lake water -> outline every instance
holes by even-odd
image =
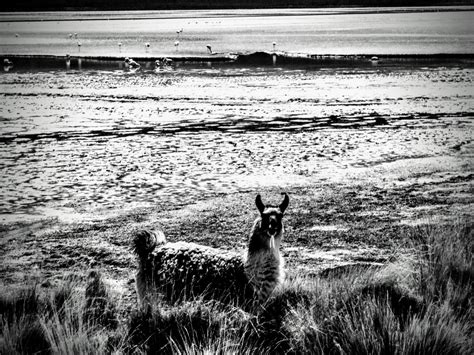
[[[101,13],[66,13],[0,14],[0,53],[7,54],[21,53],[71,55],[143,56],[164,55],[206,55],[208,44],[218,53],[272,50],[274,41],[276,50],[317,54],[421,54],[446,53],[474,53],[474,25],[472,11],[454,11],[463,8],[450,8],[451,11],[407,13],[401,9],[390,9],[383,13],[377,13],[380,9],[271,10],[125,12]],[[146,42],[150,44],[149,48],[145,47]],[[179,40],[179,46],[174,45]]]

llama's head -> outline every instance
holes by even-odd
[[[275,238],[280,235],[283,228],[282,219],[285,211],[288,206],[289,202],[289,198],[287,194],[283,193],[284,197],[283,201],[278,206],[266,205],[262,202],[260,194],[256,196],[256,205],[260,213],[261,220],[260,227],[260,234],[269,238],[269,240],[273,240]]]

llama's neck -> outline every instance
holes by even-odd
[[[284,261],[279,252],[280,243],[281,241],[282,231],[275,235],[271,244],[271,239],[266,233],[261,230],[261,221],[259,218],[254,224],[250,238],[247,258],[245,264],[245,272],[250,284],[252,286],[256,300],[266,300],[277,285],[283,281],[284,275],[283,267]]]

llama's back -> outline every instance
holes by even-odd
[[[167,243],[157,246],[148,256],[144,270],[149,284],[171,301],[180,300],[191,297],[217,298],[230,302],[234,301],[239,303],[249,297],[250,288],[245,274],[243,261],[240,254],[220,250],[192,243],[180,242],[176,243]]]

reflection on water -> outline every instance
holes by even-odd
[[[37,212],[43,207],[85,209],[96,208],[120,208],[137,205],[150,205],[178,200],[184,202],[208,195],[248,190],[264,186],[286,186],[324,181],[349,170],[404,158],[453,155],[472,159],[473,73],[470,62],[443,66],[431,64],[411,66],[379,65],[316,68],[288,67],[191,64],[182,63],[176,70],[160,71],[144,68],[134,74],[112,62],[116,69],[91,67],[92,63],[84,60],[80,71],[71,57],[70,70],[56,69],[36,71],[19,64],[19,69],[1,75],[0,140],[0,213]]]
[[[293,72],[297,70],[312,71],[328,71],[351,69],[359,71],[364,68],[368,70],[385,70],[414,69],[448,67],[461,67],[470,68],[474,67],[474,61],[472,55],[465,54],[439,55],[417,55],[413,56],[399,55],[392,55],[376,57],[370,56],[302,55],[297,56],[286,53],[279,53],[275,55],[265,52],[215,57],[210,61],[203,57],[195,57],[200,61],[192,61],[185,58],[178,58],[170,59],[166,57],[138,58],[134,60],[140,65],[139,70],[133,71],[125,62],[126,57],[110,59],[98,59],[76,56],[67,54],[63,56],[17,56],[4,59],[4,67],[11,69],[15,68],[15,72],[20,73],[70,70],[103,71],[119,71],[134,72],[140,74],[149,74],[155,72],[157,68],[156,61],[169,61],[165,71],[179,70],[181,74],[191,73],[208,75],[213,73],[217,75],[222,75],[227,72],[231,75],[243,75],[247,74],[256,75],[259,71],[266,75],[273,71],[289,70]]]

